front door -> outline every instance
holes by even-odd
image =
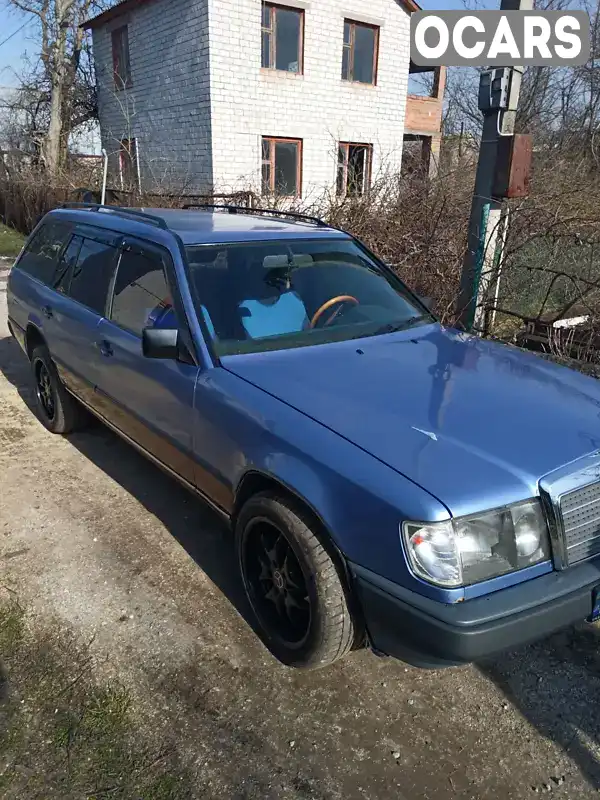
[[[171,301],[173,288],[169,284],[172,265],[168,253],[147,243],[132,239],[126,241],[122,250],[106,317],[101,321],[97,330],[97,346],[106,366],[100,372],[97,386],[98,402],[104,416],[126,435],[191,484],[196,483],[193,456],[193,412],[194,392],[199,369],[196,365],[180,361],[147,359],[142,355],[142,333],[144,328],[161,323],[168,311],[169,326],[177,327],[185,321],[178,320]]]

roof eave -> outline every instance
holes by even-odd
[[[150,1],[151,0],[123,0],[100,14],[85,21],[80,27],[87,30],[98,28],[112,20],[138,6]]]
[[[90,19],[84,22],[81,27],[87,30],[100,27],[115,18],[138,6],[151,1],[149,0],[122,0],[118,4]],[[397,1],[410,13],[422,10],[416,0],[399,0]]]

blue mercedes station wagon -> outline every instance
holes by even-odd
[[[523,352],[444,327],[389,269],[352,236],[309,217],[228,207],[138,210],[101,206],[67,206],[47,214],[29,238],[8,279],[9,327],[29,358],[40,420],[52,433],[69,434],[93,414],[226,517],[234,534],[241,577],[265,644],[283,663],[302,668],[322,667],[363,645],[425,668],[463,663],[525,643],[600,614],[600,382]]]

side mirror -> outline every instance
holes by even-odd
[[[434,301],[432,297],[426,297],[419,295],[418,296],[418,297],[422,304],[423,304],[430,312],[433,306],[434,302]]]
[[[177,329],[144,328],[142,338],[142,350],[144,357],[155,359],[164,359],[177,360],[180,354],[179,341],[179,333]]]

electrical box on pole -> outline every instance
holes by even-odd
[[[515,134],[507,136],[502,136],[498,143],[495,180],[493,186],[493,196],[499,198],[520,198],[529,196],[529,189],[532,165],[532,139],[530,135],[524,134]]]
[[[480,74],[478,104],[483,116],[483,123],[475,184],[470,216],[466,250],[456,308],[458,321],[467,329],[487,330],[490,308],[488,301],[491,296],[497,298],[501,270],[503,241],[506,233],[506,219],[503,215],[504,198],[522,196],[527,187],[531,160],[531,141],[514,135],[523,68],[515,65],[511,67],[488,68]],[[500,0],[500,11],[532,11],[533,0]]]
[[[478,104],[479,109],[484,114],[506,110],[509,106],[509,94],[512,70],[509,68],[494,68],[481,72],[480,77]]]

